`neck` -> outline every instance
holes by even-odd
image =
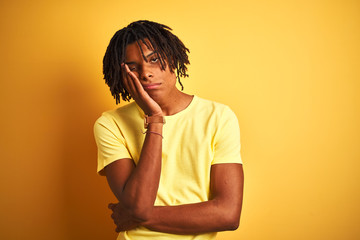
[[[167,116],[173,115],[185,109],[191,102],[193,98],[193,96],[183,93],[177,89],[170,95],[172,96],[165,100],[160,100],[156,101],[160,106],[162,110],[164,115]]]

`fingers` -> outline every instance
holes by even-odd
[[[142,86],[139,79],[137,77],[133,72],[131,72],[128,66],[128,65],[123,63],[122,66],[123,67],[125,76],[124,77],[124,83],[130,93],[135,99],[142,96],[144,93],[145,95],[145,91]]]
[[[131,72],[127,65],[123,63],[121,66],[122,66],[123,78],[123,82],[127,91],[134,97],[135,93],[135,88],[132,80],[129,73]]]
[[[114,208],[115,208],[117,204],[112,203],[111,202],[108,206],[109,209],[114,210]]]
[[[128,65],[123,63],[121,66],[122,66],[123,78],[124,85],[127,90],[135,101],[142,109],[146,114],[150,114],[159,112],[163,112],[162,111],[160,107],[150,96],[147,91],[145,91],[140,81],[136,75],[132,72],[130,70],[128,66]]]
[[[131,72],[127,64],[125,64],[125,69],[129,76],[132,81],[129,81],[133,84],[132,85],[136,91],[140,93],[144,90],[139,80],[133,72]]]
[[[123,209],[120,203],[114,204],[116,203],[110,203],[107,207],[113,211],[111,215],[111,217],[113,221],[116,226],[115,231],[118,233],[124,231],[130,230],[135,228],[139,226],[139,224],[138,222],[133,220],[131,216],[127,213],[125,209]]]

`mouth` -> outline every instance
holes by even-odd
[[[150,89],[156,89],[160,87],[161,83],[154,83],[150,84],[144,84],[142,85],[144,89],[147,89],[145,90]]]

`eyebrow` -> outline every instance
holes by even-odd
[[[145,58],[148,58],[153,55],[157,53],[158,52],[154,51],[145,56]],[[136,64],[136,62],[125,62],[125,64],[129,65],[130,64]]]
[[[146,56],[145,57],[147,58],[155,54],[156,53],[158,52],[154,51],[152,52]]]

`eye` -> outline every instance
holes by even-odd
[[[158,62],[159,58],[155,57],[153,58],[152,58],[149,60],[153,63],[154,63]]]

